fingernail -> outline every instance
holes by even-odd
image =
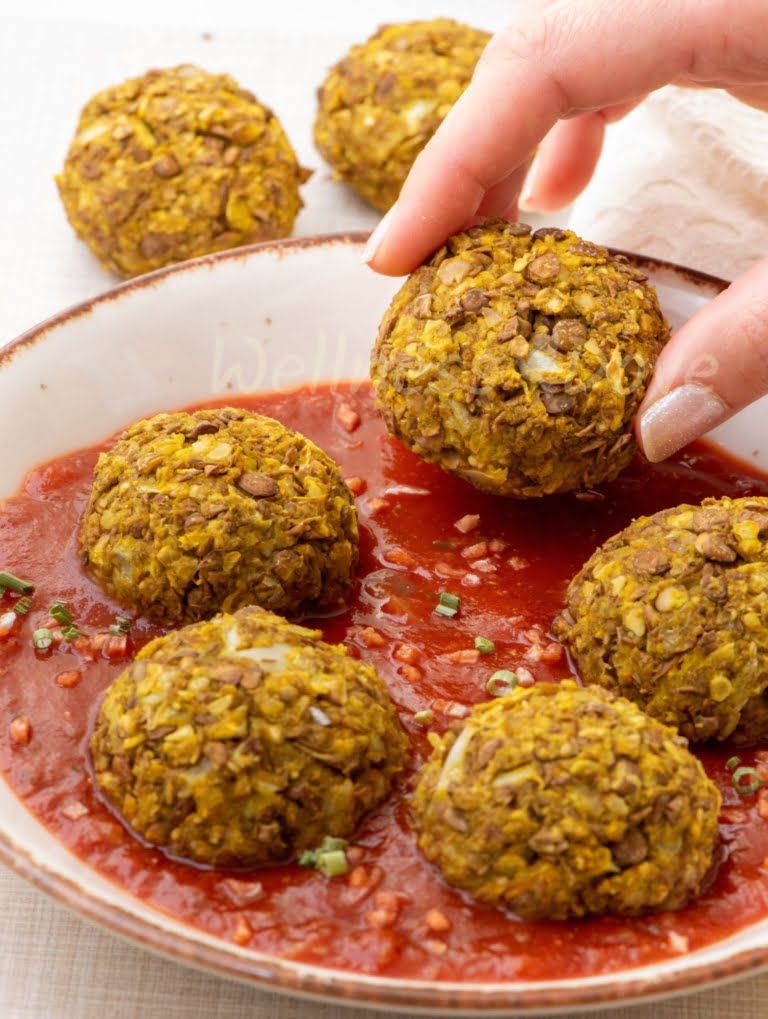
[[[395,202],[382,218],[371,234],[363,250],[361,257],[361,261],[366,264],[372,261],[381,245],[388,228],[389,224],[397,206],[397,202]]]
[[[539,163],[538,156],[534,155],[521,190],[518,206],[521,211],[530,212],[536,212],[541,211],[536,207],[535,190],[535,180]]]
[[[729,413],[726,405],[709,388],[696,384],[686,384],[670,391],[655,402],[643,413],[639,425],[639,438],[646,457],[650,462],[660,462],[725,420]]]

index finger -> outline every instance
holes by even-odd
[[[657,0],[640,4],[635,0],[560,0],[542,11],[524,9],[511,26],[493,38],[478,64],[472,82],[414,164],[399,199],[375,236],[368,261],[375,270],[392,275],[408,273],[453,233],[465,226],[477,212],[486,193],[524,164],[543,137],[563,117],[630,101],[671,81],[691,74],[696,81],[725,76],[730,52],[743,62],[756,21],[766,20],[764,0],[745,0],[725,19],[726,0],[684,0],[675,4]]]

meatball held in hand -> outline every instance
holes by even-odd
[[[79,123],[57,183],[69,222],[107,270],[128,277],[211,252],[289,235],[302,204],[298,188],[310,174],[300,166],[277,117],[226,74],[210,74],[188,64],[165,70],[154,70],[95,95],[82,110]]]
[[[358,528],[354,501],[334,462],[311,441],[270,418],[235,408],[218,409],[161,414],[133,425],[96,463],[92,492],[81,526],[80,543],[86,568],[108,594],[125,607],[168,625],[191,622],[253,604],[292,616],[311,609],[332,610],[343,606],[358,555]]]
[[[336,177],[348,183],[364,199],[383,213],[394,203],[415,159],[469,83],[477,61],[490,38],[487,33],[442,17],[431,21],[420,21],[382,26],[367,42],[356,46],[331,70],[318,92],[319,106],[314,132],[316,146],[333,169]]]
[[[679,734],[643,714],[635,705],[600,688],[579,688],[570,680],[557,684],[540,684],[474,707],[459,735],[449,733],[434,742],[434,752],[423,771],[412,803],[420,847],[448,881],[486,903],[508,909],[524,919],[567,919],[602,914],[632,915],[680,908],[699,893],[712,864],[718,833],[719,793]]]
[[[398,292],[382,321],[372,357],[372,381],[389,431],[418,455],[490,493],[523,498],[566,492],[612,480],[628,465],[636,449],[631,425],[669,332],[654,291],[643,274],[619,257],[564,230],[543,229],[531,234],[529,227],[496,219],[451,237],[429,262],[415,271]]]
[[[382,802],[406,760],[407,743],[384,684],[371,667],[349,657],[344,647],[322,643],[319,632],[290,624],[269,612],[251,607],[170,633],[148,644],[107,690],[90,743],[97,785],[135,833],[177,857],[212,866],[261,865],[281,860],[317,845],[326,836],[349,837],[364,814]]]
[[[681,505],[637,520],[598,549],[571,582],[566,597],[566,608],[554,622],[554,633],[569,649],[584,681],[601,684],[633,700],[651,715],[676,728],[691,741],[724,740],[745,744],[768,740],[768,497],[707,499],[701,506]]]

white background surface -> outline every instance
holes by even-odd
[[[86,0],[30,0],[25,4],[0,1],[0,344],[59,309],[106,289],[112,282],[68,229],[51,176],[61,165],[80,107],[93,91],[150,67],[188,61],[232,73],[278,113],[303,163],[318,170],[304,192],[306,206],[295,229],[300,234],[373,226],[377,216],[331,180],[311,145],[310,126],[314,108],[314,92],[329,64],[381,22],[447,14],[491,29],[504,23],[515,0],[466,3],[411,0],[302,2],[287,0],[227,0],[195,4],[169,0],[94,3]],[[267,1019],[301,1016],[310,1019],[371,1019],[374,1013],[293,1002],[215,979],[155,958],[76,919],[5,871],[0,872],[0,1019]],[[767,1014],[768,976],[666,1004],[602,1014],[637,1019],[756,1019]],[[646,137],[641,142],[649,153],[658,152]]]

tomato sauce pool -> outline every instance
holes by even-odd
[[[95,793],[89,771],[88,738],[103,689],[125,667],[108,642],[94,658],[87,641],[36,652],[31,637],[54,601],[67,602],[83,634],[105,633],[120,611],[83,572],[77,552],[77,532],[99,446],[65,456],[30,471],[21,492],[3,506],[0,518],[0,566],[37,584],[32,608],[0,646],[0,762],[6,779],[25,804],[62,842],[102,874],[155,908],[237,944],[289,958],[362,972],[437,980],[532,980],[587,976],[652,962],[704,946],[768,915],[768,798],[737,794],[725,765],[728,749],[696,750],[724,797],[721,825],[723,859],[713,884],[698,901],[681,911],[635,919],[609,918],[566,923],[527,923],[476,903],[448,886],[417,851],[406,804],[414,775],[406,776],[383,807],[367,818],[353,839],[349,874],[331,879],[292,864],[248,872],[206,871],[171,860],[132,837]],[[354,597],[344,615],[313,621],[331,642],[342,642],[381,672],[412,741],[414,770],[430,750],[414,714],[430,709],[438,732],[465,714],[467,706],[487,699],[486,681],[499,668],[526,670],[537,680],[560,679],[570,670],[560,647],[548,638],[549,623],[562,604],[567,581],[599,543],[641,514],[711,495],[768,495],[768,479],[701,445],[656,467],[637,461],[620,479],[596,493],[520,503],[489,497],[417,459],[386,434],[367,385],[346,384],[235,399],[236,405],[267,413],[312,438],[337,461],[356,494],[361,530],[361,557]],[[461,613],[452,620],[433,613],[441,590],[461,596]],[[161,630],[139,619],[131,629],[129,654]],[[768,757],[758,749],[740,753],[743,764],[768,772]],[[477,635],[495,642],[495,651],[481,655],[473,649]],[[478,514],[478,527],[463,534],[454,524]],[[30,719],[31,734],[17,721],[14,742],[10,723],[20,716]],[[0,615],[12,605],[8,594],[0,603]]]

